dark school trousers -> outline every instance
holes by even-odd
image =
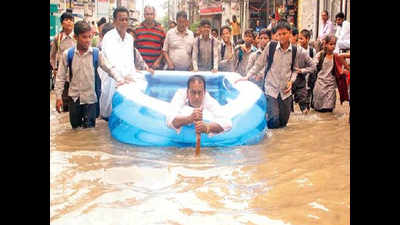
[[[70,101],[69,104],[69,113],[70,123],[73,129],[80,127],[86,128],[95,127],[96,117],[96,103],[90,104],[80,104],[80,99],[78,98],[76,102]]]
[[[267,124],[268,128],[272,129],[277,128],[281,128],[286,126],[289,119],[293,97],[291,96],[282,101],[280,94],[279,93],[278,98],[274,98],[268,95],[266,95],[267,101]]]

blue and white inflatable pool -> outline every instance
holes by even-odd
[[[183,126],[179,134],[175,130],[168,127],[166,121],[166,113],[170,107],[169,105],[176,91],[181,88],[186,88],[188,78],[192,75],[196,74],[200,74],[204,76],[206,80],[206,88],[209,93],[213,97],[219,102],[226,113],[226,117],[232,120],[232,130],[210,137],[206,134],[201,134],[201,146],[211,147],[220,146],[231,146],[257,144],[263,138],[267,129],[265,116],[266,112],[266,102],[263,92],[253,83],[248,81],[244,81],[234,84],[234,81],[240,78],[240,74],[227,72],[219,72],[215,74],[210,72],[156,71],[154,75],[147,73],[145,76],[146,81],[141,82],[141,88],[134,87],[135,84],[126,84],[118,88],[113,97],[112,104],[112,113],[109,119],[109,126],[112,137],[124,143],[140,146],[171,146],[182,147],[195,146],[196,140],[194,125]],[[207,119],[203,113],[203,118],[206,122]]]

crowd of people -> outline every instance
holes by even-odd
[[[294,111],[294,103],[298,104],[301,111],[306,115],[312,108],[319,112],[332,112],[336,104],[336,88],[339,88],[340,102],[349,101],[349,65],[346,60],[350,57],[350,23],[344,20],[344,13],[336,14],[336,26],[328,20],[328,12],[324,11],[322,15],[323,25],[315,42],[311,43],[311,32],[305,28],[299,31],[290,23],[283,19],[277,21],[272,17],[271,23],[266,29],[257,23],[256,29],[247,29],[241,37],[240,26],[235,17],[220,29],[213,29],[209,20],[201,20],[197,34],[189,29],[188,15],[183,10],[177,13],[175,22],[171,22],[167,31],[155,20],[156,12],[154,7],[147,5],[144,9],[144,21],[137,27],[129,27],[129,11],[123,7],[118,7],[113,13],[113,23],[101,19],[97,24],[97,32],[88,22],[80,21],[75,23],[72,14],[67,12],[61,16],[62,31],[51,42],[50,61],[55,81],[56,108],[58,112],[69,111],[71,127],[95,127],[96,117],[108,120],[112,110],[111,100],[117,86],[127,83],[135,84],[138,89],[145,80],[143,69],[153,74],[155,70],[160,70],[228,72],[237,72],[243,77],[236,81],[248,80],[255,83],[264,93],[267,100],[267,110],[266,117],[268,128],[278,128],[285,127],[289,119],[290,113]],[[201,110],[196,110],[186,119],[178,119],[170,118],[168,126],[176,128],[201,119]],[[191,97],[191,86],[204,89],[197,94],[209,97],[206,91],[204,78],[198,77],[188,83],[187,96]],[[207,133],[211,130],[217,133],[229,130],[226,125],[212,123],[211,126],[199,126],[199,132]],[[98,39],[94,40],[93,35],[98,32]]]

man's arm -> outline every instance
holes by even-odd
[[[267,64],[267,56],[268,56],[270,41],[265,48],[262,53],[257,59],[254,64],[254,65],[247,74],[245,78],[247,79],[251,76],[259,73],[262,68]]]
[[[136,68],[138,68],[140,70],[147,70],[148,68],[147,64],[146,63],[143,59],[143,58],[137,48],[134,48],[135,53],[136,51],[135,64]]]
[[[198,70],[198,52],[199,50],[197,44],[199,40],[199,37],[198,37],[194,40],[193,44],[192,59],[193,71],[197,72]]]
[[[55,36],[54,40],[52,42],[50,53],[50,63],[53,69],[55,70],[57,69],[56,58],[57,54],[56,41],[57,36]]]
[[[56,110],[59,112],[61,112],[61,106],[63,105],[62,98],[62,94],[64,90],[64,85],[67,79],[68,66],[67,63],[67,54],[68,50],[64,50],[66,51],[64,52],[59,63],[58,74],[56,77],[56,81],[54,89],[56,97]]]
[[[107,58],[105,57],[104,56],[102,51],[99,51],[99,67],[118,83],[121,84],[124,80],[118,73],[116,70],[115,66],[112,66],[109,62]]]
[[[162,48],[162,53],[168,65],[168,69],[174,69],[174,64],[170,58],[168,54],[169,46],[169,37],[168,33],[167,33],[164,43],[163,50]]]
[[[213,67],[215,73],[216,72],[218,71],[218,67],[219,61],[218,63],[219,49],[219,43],[217,39],[213,37],[212,37],[214,41],[213,50],[213,54],[215,54],[211,57],[214,57],[214,63]]]

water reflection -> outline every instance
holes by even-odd
[[[200,156],[196,157],[193,148],[148,148],[134,147],[117,142],[111,137],[106,122],[98,120],[95,129],[71,130],[67,113],[59,114],[54,111],[54,97],[52,95],[50,111],[50,224],[222,224],[349,224],[349,144],[348,105],[338,106],[334,113],[323,114],[312,112],[306,116],[296,112],[292,114],[287,127],[282,129],[268,131],[266,138],[256,145],[225,148],[202,148]]]

